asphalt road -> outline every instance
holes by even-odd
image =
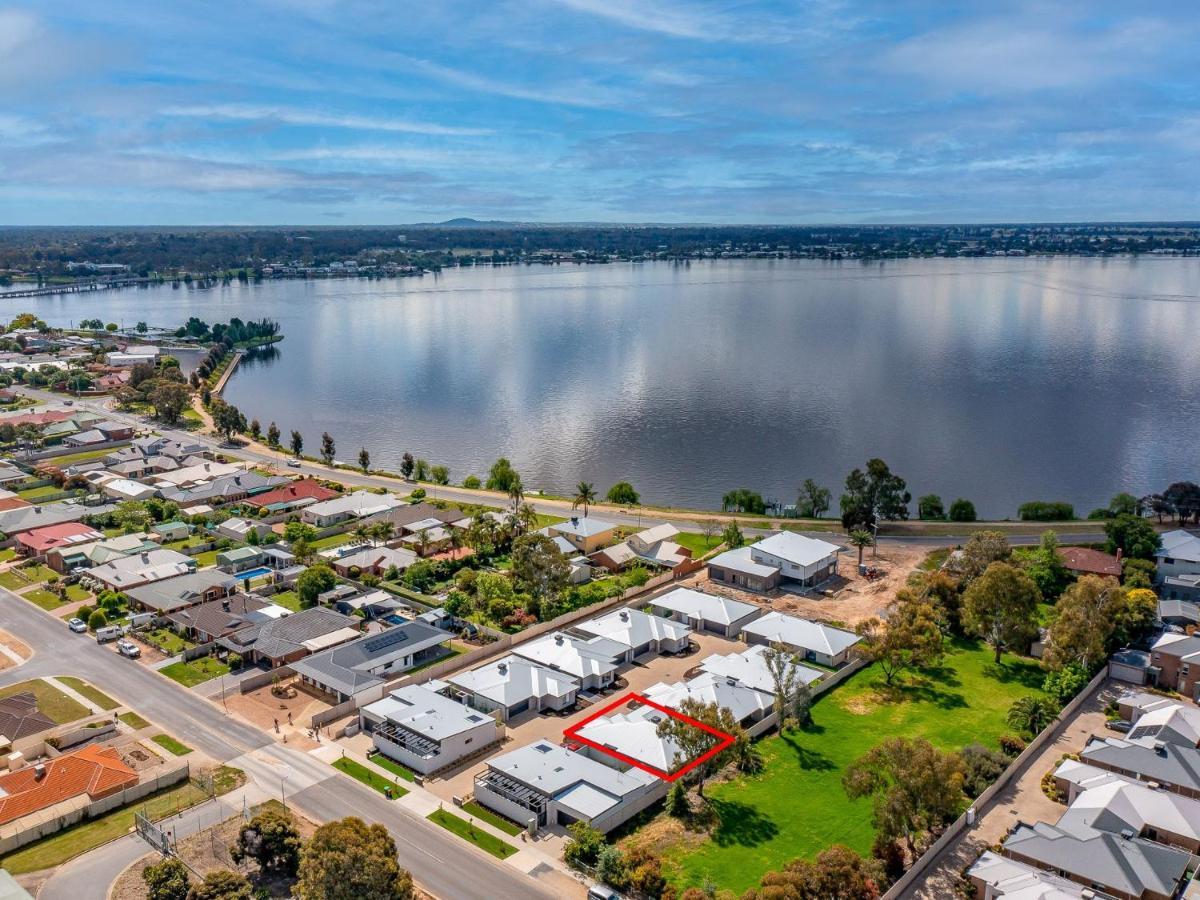
[[[537,882],[338,772],[312,756],[275,743],[265,732],[231,717],[218,706],[136,662],[122,658],[87,636],[72,634],[61,621],[5,589],[0,589],[0,626],[28,644],[36,654],[22,666],[0,673],[0,687],[44,675],[74,675],[85,679],[211,758],[241,768],[266,795],[281,795],[312,820],[324,821],[353,815],[384,824],[397,840],[400,861],[423,887],[442,898],[517,900],[557,896]],[[129,844],[119,841],[78,858],[55,874],[74,890],[53,895],[73,898],[97,895],[97,886],[128,863]]]

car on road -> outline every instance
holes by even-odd
[[[293,468],[301,468],[301,462],[295,459],[287,460],[286,466]]]
[[[135,659],[141,656],[140,648],[133,642],[127,639],[121,639],[116,644],[116,648],[120,654],[128,658]]]
[[[66,399],[62,401],[64,405],[69,406],[75,405],[74,404],[74,400],[68,399]]]
[[[76,617],[72,617],[68,622],[68,625],[71,631],[75,633],[84,633],[88,630],[87,623],[80,618]]]
[[[587,891],[587,900],[621,900],[621,896],[605,886],[598,885],[594,885]]]

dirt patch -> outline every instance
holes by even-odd
[[[163,764],[163,759],[156,753],[141,743],[132,743],[120,750],[122,760],[131,768],[139,772]]]
[[[286,734],[290,744],[306,736],[312,716],[330,708],[330,703],[302,690],[295,690],[290,683],[285,681],[281,686],[289,688],[285,697],[272,694],[272,685],[266,685],[245,694],[227,694],[225,702],[231,712],[248,722],[274,735],[280,740]]]
[[[6,652],[0,651],[0,671],[17,667],[27,661],[33,654],[31,648],[26,644],[7,632],[0,629],[0,643]]]
[[[862,694],[843,697],[835,694],[836,701],[841,708],[854,715],[868,715],[875,711],[881,704],[881,700],[873,694]]]

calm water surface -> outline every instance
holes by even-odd
[[[846,263],[745,261],[457,270],[418,279],[283,281],[195,290],[164,287],[13,301],[58,325],[87,317],[175,326],[192,314],[210,321],[267,316],[281,321],[286,340],[264,359],[244,362],[225,394],[249,416],[302,432],[312,453],[325,429],[336,437],[339,458],[352,462],[365,444],[376,466],[395,468],[404,450],[448,466],[454,482],[485,469],[501,453],[511,457],[528,486],[566,492],[579,478],[594,481],[602,491],[621,477],[633,481],[647,502],[711,507],[730,488],[744,486],[789,503],[806,476],[838,490],[848,469],[877,454],[907,479],[913,492],[970,497],[984,516],[1011,516],[1024,499],[1064,499],[1082,515],[1120,489],[1142,494],[1180,478],[1196,478],[1200,413],[1200,260],[990,259]]]

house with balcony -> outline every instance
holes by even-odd
[[[494,716],[475,710],[437,692],[426,685],[410,685],[392,691],[385,697],[360,709],[360,724],[363,731],[371,736],[374,747],[382,754],[422,775],[431,775],[501,742],[504,735],[504,727]]]

